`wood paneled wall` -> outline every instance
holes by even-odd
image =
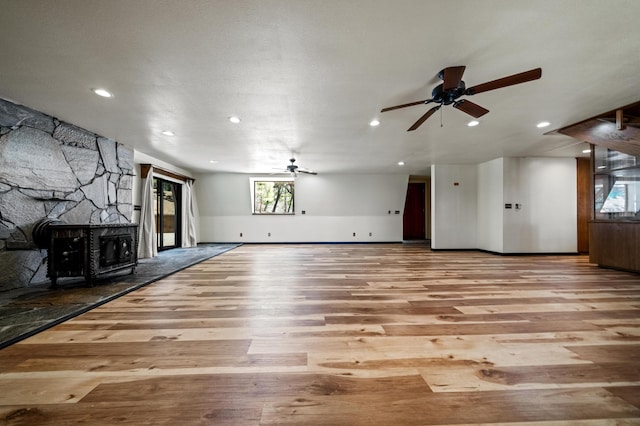
[[[636,272],[640,272],[640,222],[634,221],[625,222],[621,221],[591,221],[589,227],[590,249],[589,258],[590,262],[596,263],[600,266],[632,271]]]
[[[589,253],[589,222],[592,218],[592,209],[593,204],[592,197],[593,191],[591,162],[590,158],[577,158],[577,240],[578,253]]]

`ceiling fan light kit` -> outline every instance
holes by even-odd
[[[471,96],[476,94],[509,86],[523,83],[541,78],[542,70],[538,68],[494,80],[468,88],[462,79],[466,66],[455,66],[453,67],[448,67],[439,72],[438,76],[443,82],[432,90],[431,98],[429,99],[383,108],[380,112],[385,112],[402,108],[424,104],[435,103],[439,105],[433,107],[417,120],[407,131],[414,131],[419,127],[432,115],[444,105],[450,105],[470,115],[476,119],[488,113],[489,110],[466,99],[458,99],[463,96]]]

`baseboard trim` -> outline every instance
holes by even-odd
[[[207,242],[201,244],[223,244],[258,245],[324,245],[328,245],[332,244],[337,245],[353,245],[390,244],[402,244],[402,241],[366,241],[346,242],[340,241],[318,242],[301,241],[299,242],[223,242]]]
[[[504,256],[568,256],[585,255],[578,252],[518,252],[508,253],[492,251],[490,250],[469,248],[465,249],[437,249],[431,248],[432,251],[437,252],[442,252],[449,251],[453,252],[472,251],[481,252],[495,255]]]

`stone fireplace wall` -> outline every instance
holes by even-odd
[[[31,233],[33,226],[43,218],[58,219],[70,224],[83,223],[130,223],[132,216],[132,188],[134,172],[133,151],[121,144],[37,111],[0,99],[0,292],[46,281],[46,250],[41,250],[34,244]]]

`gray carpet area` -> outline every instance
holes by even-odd
[[[58,279],[58,290],[49,289],[50,283],[46,282],[28,287],[8,291],[0,292],[0,348],[8,346],[43,330],[80,314],[129,292],[158,280],[173,273],[223,253],[240,245],[238,244],[200,244],[195,248],[181,248],[160,252],[157,257],[150,259],[140,259],[134,274],[130,274],[130,269],[104,276],[95,280],[94,287],[88,287],[82,278]]]

